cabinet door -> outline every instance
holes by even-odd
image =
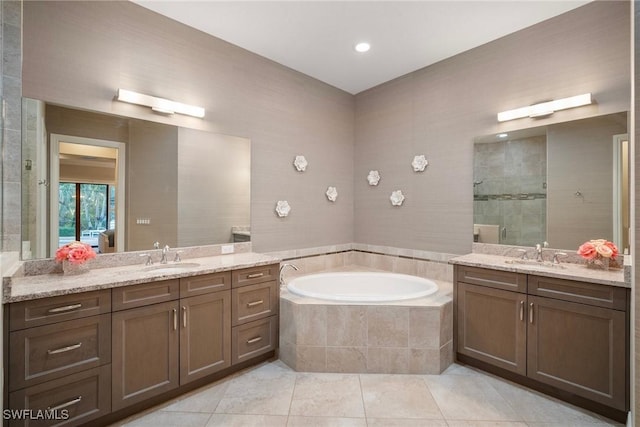
[[[231,298],[230,291],[223,291],[182,299],[180,300],[181,310],[180,355],[180,384],[184,384],[231,366]]]
[[[621,410],[628,410],[625,382],[627,374],[625,351],[626,329],[625,312],[547,298],[529,296],[528,365],[527,375],[534,379]]]
[[[491,364],[519,374],[526,374],[526,324],[525,313],[526,295],[518,293],[458,282],[457,326],[458,330],[457,352]]]
[[[178,353],[179,349],[178,328],[178,300],[113,313],[112,360],[112,405],[114,411],[162,393],[178,386]]]

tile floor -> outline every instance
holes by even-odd
[[[296,372],[280,361],[276,360],[253,367],[113,425],[115,426],[138,427],[282,426],[343,427],[441,426],[446,427],[575,426],[586,427],[619,425],[607,419],[470,368],[454,364],[441,375],[330,374]]]

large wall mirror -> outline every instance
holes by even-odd
[[[478,137],[474,139],[474,242],[529,246],[547,241],[551,247],[575,251],[579,245],[590,239],[602,238],[614,241],[622,252],[629,249],[629,146],[627,130],[627,112],[613,114],[493,135]]]
[[[248,139],[135,119],[47,104],[41,101],[25,98],[23,102],[22,183],[22,259],[51,257],[60,245],[73,240],[79,240],[90,244],[100,253],[119,252],[151,249],[156,241],[163,246],[180,247],[227,243],[250,240],[250,191],[251,147]]]

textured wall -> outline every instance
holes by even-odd
[[[252,240],[256,251],[270,251],[353,242],[353,178],[354,100],[352,95],[154,13],[129,2],[30,2],[24,2],[24,54],[23,95],[59,104],[163,122],[248,138],[252,140]],[[202,106],[208,111],[204,120],[176,116],[167,118],[151,114],[148,109],[113,101],[116,89],[121,87]],[[275,216],[274,210],[277,200],[288,200],[292,207],[291,215],[283,220]],[[291,164],[297,154],[304,154],[310,163],[306,173],[297,173]],[[336,204],[329,203],[324,195],[328,186],[337,186],[339,194]]]
[[[594,2],[578,9],[497,40],[356,95],[355,190],[355,241],[362,243],[465,254],[471,250],[473,195],[472,139],[477,136],[626,110],[630,109],[630,41],[629,2]],[[580,94],[591,91],[597,102],[592,106],[559,112],[546,119],[524,119],[498,124],[496,120],[497,112],[542,101]],[[416,154],[425,154],[430,163],[425,173],[414,173],[410,164]],[[401,209],[390,205],[389,194],[399,188],[407,197]],[[378,187],[369,187],[365,178],[370,169],[379,170],[382,177]]]

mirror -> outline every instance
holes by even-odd
[[[629,250],[629,145],[627,131],[627,112],[619,113],[475,138],[473,186],[474,202],[474,242],[529,246],[547,241],[551,247],[575,251],[579,245],[590,239],[603,238],[615,242],[622,253]]]
[[[52,257],[59,246],[71,240],[79,240],[89,243],[100,253],[130,251],[151,249],[157,240],[162,246],[180,247],[250,241],[250,141],[246,139],[147,121],[47,104],[41,101],[23,98],[22,183],[22,259]]]

